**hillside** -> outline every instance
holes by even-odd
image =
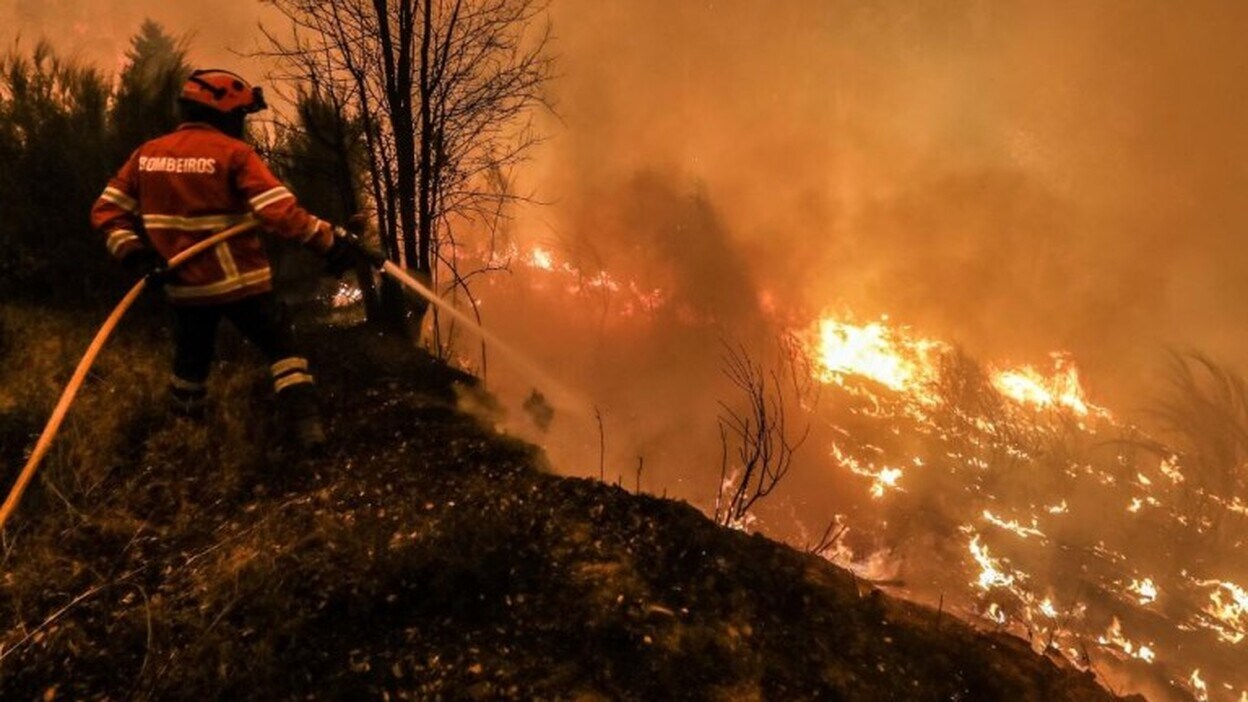
[[[0,699],[607,699],[1077,700],[1115,699],[1086,675],[1033,654],[1021,639],[977,631],[935,611],[890,598],[825,561],[763,538],[718,528],[691,506],[548,472],[539,449],[501,436],[456,409],[456,386],[473,380],[362,328],[317,331],[309,345],[329,415],[332,443],[326,457],[298,462],[268,449],[267,392],[259,363],[235,364],[213,382],[218,404],[206,427],[167,420],[156,410],[164,352],[153,329],[127,330],[103,361],[45,471],[5,535],[0,596]],[[83,341],[60,320],[9,310],[0,319],[0,439],[9,483]],[[255,361],[236,341],[226,344],[226,357]]]

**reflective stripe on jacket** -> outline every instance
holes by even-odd
[[[92,225],[104,235],[107,249],[119,259],[149,245],[166,260],[197,242],[254,214],[268,231],[280,237],[297,240],[323,253],[333,242],[332,228],[300,207],[292,194],[273,174],[250,146],[203,123],[186,123],[176,131],[141,145],[111,180],[91,210]],[[237,236],[186,262],[165,289],[175,304],[214,304],[236,300],[272,289],[270,264],[258,233],[250,232]]]

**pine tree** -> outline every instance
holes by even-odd
[[[131,47],[126,53],[127,62],[121,73],[111,112],[113,157],[120,164],[141,143],[172,130],[178,125],[179,117],[176,102],[182,86],[191,70],[186,61],[187,41],[167,34],[160,24],[149,19],[144,21],[139,31],[131,40]]]

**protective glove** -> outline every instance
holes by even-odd
[[[345,237],[338,235],[338,230],[335,230],[335,236],[331,246],[324,255],[328,271],[336,277],[340,277],[347,271],[354,267],[357,259],[357,251]]]
[[[360,213],[351,216],[345,226],[345,230],[351,234],[362,238],[368,230],[370,222],[369,216]]]
[[[126,256],[122,261],[122,265],[128,272],[136,277],[145,279],[150,287],[158,289],[164,285],[169,275],[165,260],[151,248],[141,248]]]

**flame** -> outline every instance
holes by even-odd
[[[997,517],[990,511],[984,510],[981,517],[986,521],[1000,528],[1013,532],[1021,538],[1026,539],[1032,536],[1037,536],[1043,539],[1047,537],[1038,529],[1036,520],[1033,518],[1030,528],[1022,525],[1016,520],[1005,521]]]
[[[899,468],[887,467],[877,469],[872,465],[861,461],[842,450],[836,443],[831,446],[831,454],[841,465],[855,474],[872,479],[872,484],[869,491],[874,500],[882,498],[887,490],[900,490],[897,484],[904,472]]]
[[[1215,620],[1214,625],[1220,639],[1232,644],[1236,644],[1248,637],[1248,592],[1234,582],[1215,581],[1199,581],[1200,586],[1216,588],[1209,595],[1210,602],[1203,611]]]
[[[1199,669],[1195,669],[1189,678],[1189,682],[1192,687],[1194,695],[1199,702],[1207,702],[1209,699],[1208,691],[1206,682],[1202,679]]]
[[[969,550],[975,560],[979,565],[981,570],[977,580],[978,586],[985,591],[995,588],[1009,588],[1013,586],[1016,579],[1014,574],[1005,571],[1000,561],[992,557],[987,547],[980,542],[980,536],[975,534],[969,544]]]
[[[532,267],[548,271],[554,271],[553,256],[550,252],[540,247],[535,247],[530,251],[529,262]]]
[[[845,386],[845,377],[855,376],[872,380],[896,392],[903,393],[920,405],[935,405],[938,400],[932,385],[940,378],[939,356],[952,350],[949,345],[939,341],[915,336],[905,327],[890,328],[887,315],[879,321],[860,325],[825,315],[816,323],[814,348],[811,353],[816,367],[816,377],[821,383]],[[1081,416],[1095,414],[1108,417],[1108,411],[1089,403],[1080,381],[1078,368],[1067,353],[1054,352],[1054,372],[1048,376],[1030,366],[1000,369],[992,372],[992,385],[999,393],[1021,405],[1039,409],[1064,409]]]
[[[836,422],[829,425],[843,436],[830,451],[841,467],[870,480],[865,490],[876,500],[893,491],[902,493],[903,468],[913,465],[926,472],[910,491],[931,489],[927,476],[962,473],[972,515],[1023,540],[1046,542],[1047,521],[1092,509],[1086,500],[1069,501],[1051,493],[1042,501],[1022,505],[988,493],[982,478],[1015,465],[1042,466],[1034,439],[1069,431],[1081,440],[1104,432],[1143,433],[1088,400],[1076,364],[1064,353],[1054,353],[1052,371],[1026,366],[988,366],[990,387],[1008,403],[999,411],[959,405],[961,397],[946,397],[949,388],[959,392],[960,377],[943,378],[941,370],[961,368],[947,360],[954,347],[889,324],[887,316],[867,325],[826,316],[795,337],[802,341],[815,381],[838,388],[850,397],[845,413],[884,422],[881,429],[903,439],[912,430],[923,444],[921,455],[889,437],[875,446]],[[1032,576],[993,550],[995,533],[981,534],[964,522],[972,564],[967,579],[971,591],[989,593],[974,611],[1002,626],[1015,620],[1048,649],[1078,652],[1069,643],[1087,635],[1121,656],[1151,664],[1158,662],[1157,642],[1128,639],[1122,628],[1136,626],[1135,611],[1120,612],[1100,637],[1081,616],[1088,606],[1075,602],[1068,613],[1057,606],[1051,593],[1036,590]],[[1169,489],[1185,482],[1178,453],[1167,450],[1150,466],[1128,452],[1102,456],[1074,455],[1054,468],[1113,499],[1098,503],[1125,505],[1127,513],[1148,512],[1152,521],[1169,520],[1177,527],[1205,534],[1211,518],[1186,514],[1181,502],[1187,494]],[[1146,578],[1137,572],[1127,581],[1102,574],[1104,588],[1117,589],[1132,606],[1149,607],[1156,604],[1163,588],[1178,601],[1193,593],[1208,596],[1186,611],[1199,613],[1187,622],[1169,622],[1183,630],[1204,629],[1210,639],[1236,644],[1248,638],[1248,593],[1234,583],[1208,581],[1211,592],[1174,586],[1164,573]],[[1117,538],[1082,544],[1086,556],[1118,571],[1129,568],[1138,551]],[[1248,514],[1244,497],[1196,490],[1199,497],[1227,512]],[[1166,664],[1186,671],[1205,661],[1177,648]],[[1173,615],[1153,608],[1146,621],[1168,620]],[[1224,671],[1202,665],[1211,675],[1220,676]],[[1027,564],[1034,560],[1024,552],[1016,556]],[[1193,586],[1201,584],[1183,572]],[[892,503],[905,505],[905,495]]]
[[[988,398],[968,393],[966,399],[985,403],[962,402],[960,376],[942,377],[942,368],[962,372],[951,345],[922,336],[883,317],[863,325],[847,317],[823,316],[790,332],[814,382],[835,387],[849,397],[844,413],[882,421],[890,435],[874,446],[856,432],[880,424],[835,418],[828,425],[840,434],[829,450],[839,466],[866,479],[860,483],[886,518],[891,505],[909,505],[907,493],[948,487],[939,481],[955,475],[966,509],[957,515],[963,523],[983,521],[1031,543],[1047,542],[1051,524],[1085,519],[1092,504],[1125,505],[1132,513],[1151,506],[1148,518],[1198,526],[1201,518],[1183,514],[1172,486],[1185,482],[1178,455],[1165,451],[1163,460],[1146,463],[1119,455],[1116,462],[1106,453],[1061,455],[1051,464],[1055,473],[1113,498],[1096,502],[1079,498],[1078,488],[1025,496],[1031,503],[1010,502],[1011,492],[991,495],[987,491],[1002,474],[1048,467],[1046,443],[1054,428],[1081,440],[1104,430],[1136,431],[1089,401],[1074,361],[1065,353],[1054,353],[1052,367],[987,365]],[[1029,634],[1047,633],[1046,646],[1079,657],[1071,642],[1092,638],[1121,655],[1149,663],[1157,661],[1156,642],[1134,642],[1123,634],[1123,625],[1135,629],[1134,611],[1121,612],[1098,639],[1092,621],[1103,624],[1104,618],[1083,618],[1089,606],[1072,600],[1066,610],[1054,602],[1055,583],[1041,583],[1016,566],[1033,564],[1036,547],[1010,542],[1010,558],[1002,557],[993,531],[980,535],[965,525],[971,559],[963,564],[964,593],[975,593],[976,613],[1004,627],[1010,620],[1026,627]],[[699,322],[703,319],[657,288],[650,291],[627,279],[594,269],[582,271],[545,247],[515,248],[508,262],[529,269],[540,289],[609,300],[613,318],[628,317],[632,310],[652,313],[664,306],[677,321]],[[1248,637],[1248,594],[1232,582],[1208,581],[1212,591],[1196,590],[1190,575],[1185,588],[1158,572],[1169,601],[1195,592],[1199,598],[1187,611],[1198,615],[1178,626],[1205,629],[1209,640],[1237,643]],[[1091,571],[1102,588],[1122,591],[1123,604],[1153,605],[1161,589],[1151,576],[1124,583],[1122,573],[1133,573],[1130,557],[1116,549],[1139,555],[1119,538],[1107,544],[1084,541],[1071,550],[1114,569],[1108,573]],[[842,540],[825,556],[861,573],[882,574],[890,562],[874,555],[860,562]],[[1221,668],[1167,644],[1168,665],[1181,672],[1199,664],[1218,684]],[[1197,493],[1223,509],[1248,514],[1242,497]],[[774,311],[778,306],[773,292],[759,291],[759,307]],[[1172,616],[1156,608],[1146,613],[1150,623]],[[747,515],[732,528],[748,530],[755,516]]]
[[[1081,416],[1089,414],[1090,408],[1081,385],[1077,367],[1066,353],[1053,353],[1055,371],[1049,377],[1029,366],[999,371],[993,375],[993,384],[1003,395],[1021,404],[1028,405],[1042,409],[1065,408]]]
[[[818,373],[820,382],[840,384],[844,376],[851,375],[867,378],[896,391],[911,393],[921,400],[935,401],[928,387],[938,374],[933,352],[944,347],[938,342],[912,338],[903,332],[894,332],[881,321],[859,326],[824,317],[818,324]]]
[[[1113,617],[1109,627],[1104,635],[1098,637],[1097,641],[1103,646],[1115,648],[1130,657],[1149,663],[1153,663],[1157,657],[1151,645],[1140,645],[1123,636],[1121,623],[1117,617]]]
[[[1184,481],[1184,477],[1180,469],[1178,456],[1171,455],[1171,456],[1161,461],[1159,465],[1159,470],[1176,485]]]
[[[1138,600],[1141,605],[1146,605],[1150,604],[1156,600],[1158,595],[1158,589],[1151,578],[1146,577],[1141,582],[1133,579],[1127,589],[1136,595]]]
[[[589,273],[568,262],[558,260],[554,252],[541,246],[533,246],[524,252],[514,244],[477,252],[480,258],[490,269],[503,269],[515,263],[544,275],[531,282],[532,288],[540,290],[550,289],[552,281],[570,295],[580,295],[590,292],[608,297],[614,302],[614,313],[610,319],[625,319],[653,313],[665,306],[669,300],[666,292],[661,288],[646,288],[634,280],[617,278],[605,270]]]
[[[896,489],[897,482],[902,475],[901,469],[885,467],[880,472],[875,475],[875,481],[872,486],[871,493],[873,497],[878,498],[883,496],[885,489]]]
[[[1046,597],[1039,605],[1039,609],[1048,619],[1056,619],[1058,616],[1058,612],[1052,602],[1051,598]]]

